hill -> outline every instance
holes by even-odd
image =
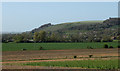
[[[16,41],[14,40],[19,41],[17,40],[24,42],[26,42],[30,40],[33,40],[35,34],[35,32],[38,39],[40,35],[38,32],[42,31],[46,32],[44,34],[46,33],[46,37],[44,38],[44,42],[91,42],[96,41],[94,42],[104,41],[119,40],[120,38],[119,39],[120,35],[120,32],[118,32],[118,27],[120,27],[120,18],[110,18],[108,19],[107,19],[103,21],[88,21],[72,22],[64,23],[53,25],[51,23],[45,24],[39,27],[32,30],[33,31],[26,32],[19,34],[4,34],[2,40],[3,41]],[[41,40],[38,41],[41,42]]]
[[[100,31],[108,29],[115,29],[113,30],[117,29],[116,26],[117,28],[119,24],[118,23],[118,18],[109,18],[109,19],[102,21],[85,21],[75,22],[63,23],[55,25],[48,24],[44,24],[49,26],[47,26],[41,25],[45,27],[42,27],[36,28],[31,31],[31,33],[38,32],[42,30],[48,32],[52,32],[64,34],[67,33],[71,34],[72,33],[78,33],[92,31]]]
[[[77,30],[76,26],[77,27],[78,26],[88,25],[93,24],[102,24],[104,22],[102,21],[82,21],[78,22],[74,22],[64,23],[54,25],[46,24],[44,25],[50,25],[48,26],[41,25],[45,27],[41,27],[41,26],[38,28],[36,28],[31,31],[32,33],[36,32],[40,32],[38,31],[42,30],[49,32],[59,32],[57,31],[61,32],[60,31],[62,32],[62,30],[67,31],[71,31],[73,27],[74,28],[76,28],[76,29],[73,30],[75,30]]]

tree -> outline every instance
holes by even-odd
[[[104,42],[112,42],[113,40],[108,36],[104,36],[102,40]]]
[[[14,42],[19,43],[19,42],[23,42],[23,36],[18,34],[19,35],[15,35],[14,40]]]
[[[33,37],[35,42],[42,42],[46,41],[46,32],[44,31],[40,31],[39,33],[37,32],[34,33],[34,37]]]
[[[51,37],[50,35],[50,40],[54,42],[56,41],[56,37],[54,33],[52,33]]]
[[[39,38],[38,37],[39,33],[37,32],[35,32],[33,38],[33,39],[35,42],[39,42]]]
[[[106,44],[104,44],[104,48],[108,48],[108,45]]]
[[[40,40],[40,42],[45,42],[46,40],[46,32],[44,31],[40,31],[38,37]]]
[[[22,33],[21,35],[23,38],[23,42],[27,42],[28,40],[29,39],[30,39],[28,34],[26,33]]]
[[[117,38],[117,40],[120,40],[120,35],[118,35]]]

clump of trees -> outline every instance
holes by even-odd
[[[65,34],[67,33],[62,34],[57,32],[53,32],[39,31],[41,32],[29,33],[15,34],[14,34],[10,36],[9,35],[5,37],[5,35],[2,39],[2,42],[13,42],[20,43],[37,42],[35,43],[44,42],[111,42],[114,40],[109,36],[105,36],[93,34],[92,32],[87,33],[83,33],[82,35],[78,33],[74,34],[68,34],[70,33]],[[89,34],[90,33],[92,34]]]
[[[115,48],[112,46],[108,46],[108,44],[104,44],[104,48]]]
[[[104,44],[104,48],[108,48],[108,45],[106,44]]]
[[[46,32],[44,31],[39,31],[41,32],[36,32],[34,33],[34,37],[33,37],[35,42],[45,42],[46,40]]]
[[[113,46],[109,46],[109,48],[113,48]]]

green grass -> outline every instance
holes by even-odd
[[[73,22],[61,23],[62,24],[77,24],[75,23],[79,24],[77,23],[82,24],[94,24],[99,23],[103,23],[103,20],[92,20],[88,21],[85,21]]]
[[[73,61],[56,61],[52,62],[54,61],[48,62],[35,62],[23,64],[24,65],[37,66],[47,66],[50,67],[48,66],[52,67],[50,66],[55,67],[74,67],[87,68],[101,69],[118,69],[118,60],[81,60],[77,61],[79,60],[75,60]]]
[[[24,48],[28,50],[39,50],[40,46],[42,46],[44,50],[56,50],[71,49],[83,49],[88,47],[86,46],[91,46],[93,48],[103,48],[104,44],[108,44],[110,46],[117,47],[118,45],[118,43],[116,42],[104,42],[106,43],[101,42],[97,42],[89,43],[91,42],[87,43],[2,43],[2,51],[18,51],[23,49]]]
[[[41,30],[48,31],[55,31],[63,29],[65,29],[77,26],[84,24],[91,24],[102,23],[104,21],[100,20],[95,20],[91,21],[85,21],[75,22],[71,22],[63,23],[51,26],[47,27],[46,27],[43,29]]]

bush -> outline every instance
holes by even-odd
[[[94,49],[92,47],[88,46],[86,47],[89,49]]]
[[[24,48],[21,50],[25,51],[28,50]]]
[[[89,59],[90,58],[94,55],[89,55]]]
[[[113,48],[113,46],[108,47],[111,48]]]
[[[77,56],[74,56],[74,58],[77,58]]]
[[[118,48],[120,48],[120,45],[118,45]]]
[[[113,40],[109,37],[104,37],[102,41],[103,42],[112,42]]]
[[[43,47],[40,46],[39,50],[43,50]]]
[[[93,49],[91,46],[90,49]]]
[[[105,43],[104,48],[108,48],[108,45],[106,44]]]

